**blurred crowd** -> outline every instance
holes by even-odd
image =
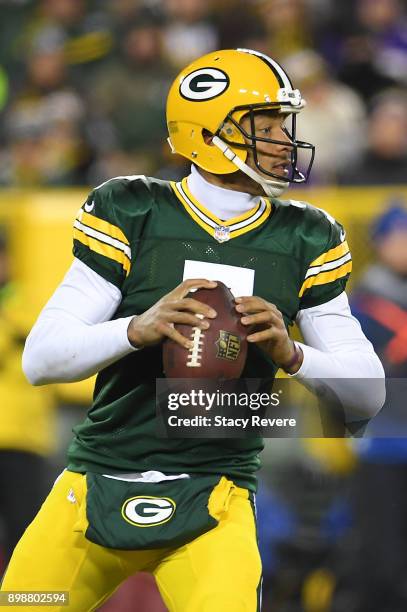
[[[169,85],[179,69],[202,54],[219,48],[250,47],[271,55],[285,67],[308,103],[299,123],[299,138],[316,143],[317,156],[312,178],[313,184],[395,184],[404,182],[407,159],[407,9],[404,0],[193,0],[0,0],[0,186],[48,186],[97,184],[111,176],[141,173],[176,179],[186,172],[184,162],[177,156],[172,156],[166,143],[165,102]]]

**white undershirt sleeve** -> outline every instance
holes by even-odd
[[[127,330],[131,317],[110,320],[122,299],[120,290],[79,260],[75,259],[63,280],[40,314],[27,339],[23,355],[23,369],[28,379],[32,384],[37,385],[59,382],[72,382],[87,378],[124,356],[136,350],[128,341]]]
[[[298,343],[302,349],[304,357],[301,367],[294,376],[306,386],[316,391],[322,386],[329,387],[346,409],[347,420],[359,420],[373,417],[381,408],[385,400],[385,388],[383,367],[372,346],[365,336],[357,319],[352,315],[347,296],[344,292],[337,297],[321,305],[299,311],[296,320],[304,339],[304,343]]]

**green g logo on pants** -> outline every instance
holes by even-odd
[[[163,498],[147,496],[136,496],[125,501],[122,507],[122,515],[125,520],[131,524],[140,527],[147,527],[160,525],[170,520],[174,514],[176,509],[176,505],[174,501],[169,498]]]

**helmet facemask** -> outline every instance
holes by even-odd
[[[234,149],[243,149],[252,153],[254,163],[259,173],[251,169],[250,173],[246,171],[249,166],[237,158],[231,161],[236,164],[238,168],[247,174],[253,179],[261,184],[268,195],[280,195],[291,183],[300,184],[306,182],[310,173],[314,159],[315,153],[314,145],[296,139],[296,112],[291,109],[278,107],[272,107],[268,104],[263,103],[236,107],[229,113],[215,135],[214,144],[219,146],[219,139]],[[261,111],[265,112],[274,110],[291,119],[290,126],[285,125],[281,128],[289,140],[279,140],[262,136],[256,135],[256,115]],[[257,144],[261,142],[283,146],[290,149],[289,157],[291,162],[287,165],[287,174],[283,175],[275,172],[261,164]],[[249,118],[250,132],[241,125],[242,117]],[[266,189],[267,184],[272,189]],[[298,159],[300,151],[301,160]],[[308,159],[304,161],[305,155]]]

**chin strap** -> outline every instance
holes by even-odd
[[[264,179],[260,174],[251,168],[237,156],[229,146],[217,136],[212,137],[212,143],[221,150],[224,156],[240,170],[256,182],[261,185],[266,195],[270,197],[278,197],[289,187],[289,183],[284,181]]]

